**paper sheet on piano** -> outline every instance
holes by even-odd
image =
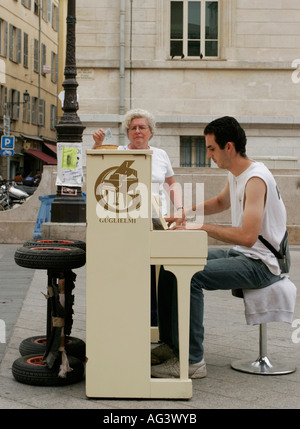
[[[156,230],[167,230],[168,228],[167,222],[165,220],[161,212],[160,208],[161,204],[160,200],[159,195],[155,194],[152,194],[152,205],[154,212],[155,213],[157,217],[152,217],[153,228]]]

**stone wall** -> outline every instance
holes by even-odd
[[[44,166],[42,178],[39,186],[33,195],[29,197],[27,201],[21,205],[10,210],[0,212],[0,241],[2,244],[15,243],[23,243],[28,240],[32,240],[35,226],[41,202],[39,196],[47,195],[56,193],[56,188],[55,184],[56,176],[56,166]]]

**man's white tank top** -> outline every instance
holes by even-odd
[[[286,230],[286,210],[275,180],[268,168],[263,163],[257,162],[253,162],[243,173],[236,177],[230,171],[228,175],[230,189],[231,209],[232,227],[241,227],[244,205],[244,197],[245,187],[249,179],[253,177],[259,177],[265,182],[267,189],[266,201],[262,220],[259,232],[266,240],[270,242],[275,249],[279,250],[280,244]],[[279,264],[276,258],[271,251],[267,248],[257,239],[256,243],[250,248],[238,245],[233,248],[249,257],[256,259],[261,259],[268,267],[273,274],[280,274]]]

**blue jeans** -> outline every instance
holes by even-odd
[[[204,302],[203,289],[210,290],[255,289],[266,287],[279,280],[280,276],[272,274],[266,265],[260,260],[250,258],[234,250],[213,249],[208,251],[208,258],[207,263],[203,270],[198,272],[192,277],[191,282],[190,317],[190,340],[189,357],[190,363],[195,363],[201,361],[203,357],[203,352],[204,328],[203,324]],[[172,347],[178,357],[178,325],[177,302],[177,280],[173,273],[165,271],[162,266],[160,274],[158,286],[158,314],[159,322],[160,340]]]

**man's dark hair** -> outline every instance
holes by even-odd
[[[216,142],[223,151],[227,142],[234,142],[236,151],[243,157],[246,157],[246,143],[247,141],[245,132],[236,119],[228,116],[224,116],[213,121],[206,126],[204,130],[204,135],[210,134],[214,134]]]

